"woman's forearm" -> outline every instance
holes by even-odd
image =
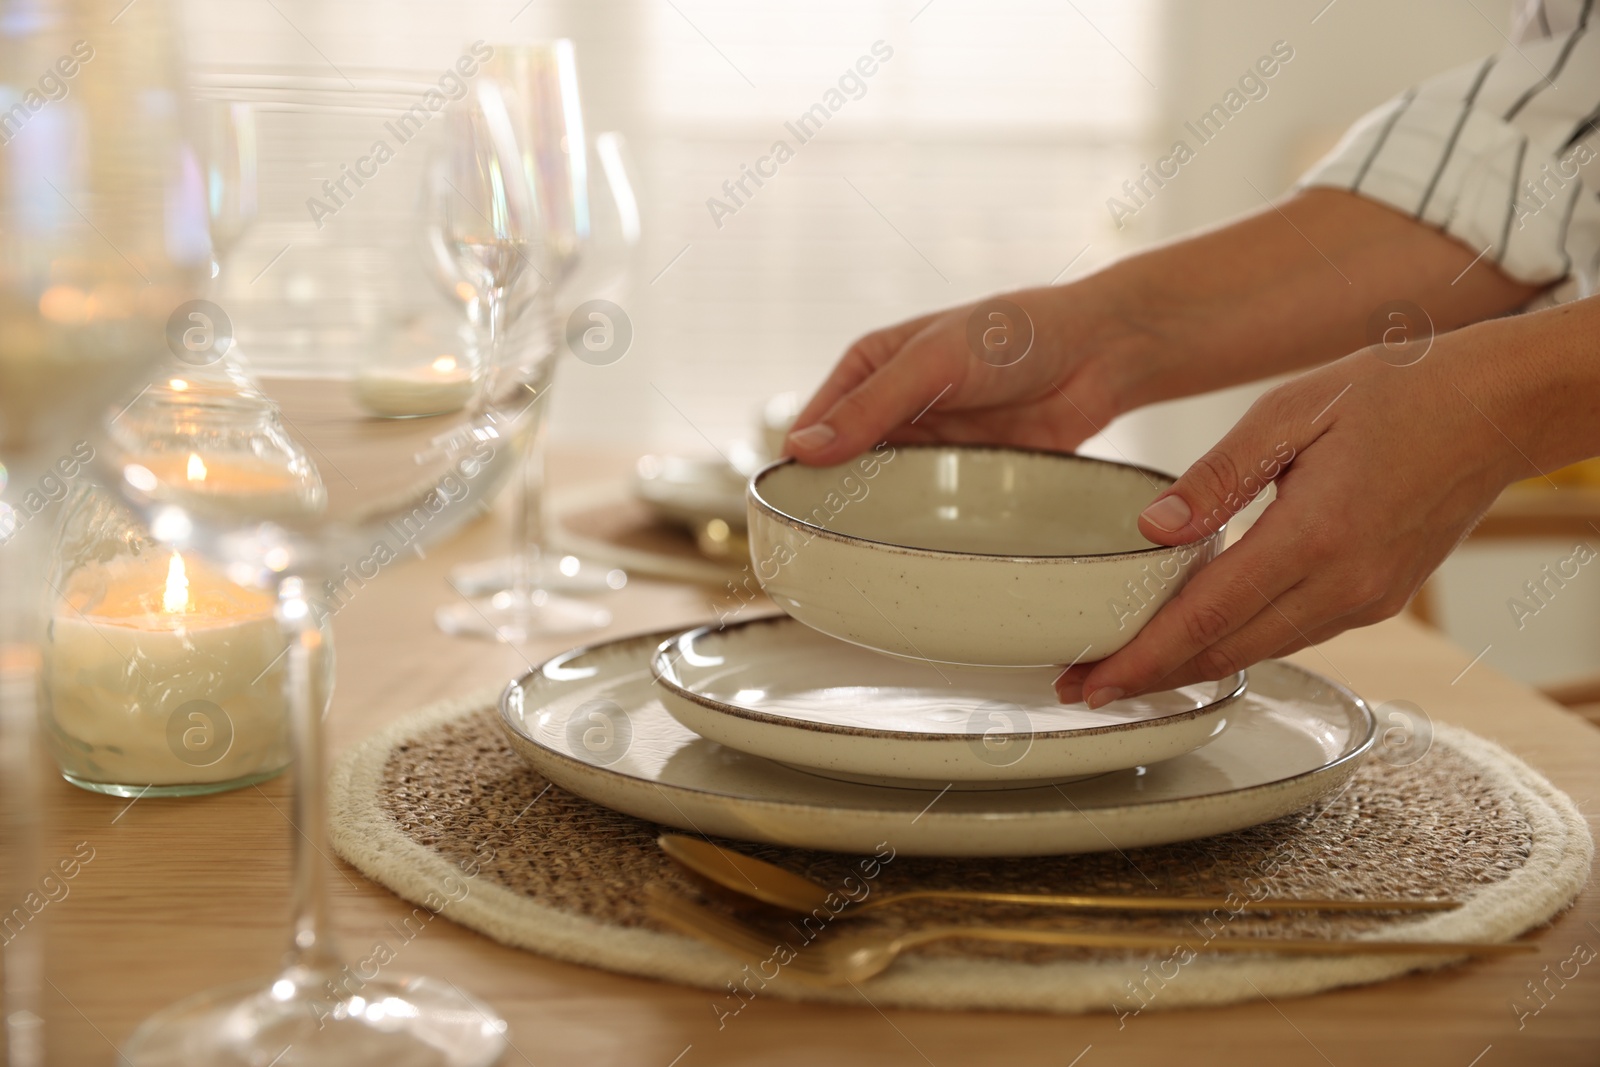
[[[1457,387],[1505,441],[1509,478],[1535,477],[1580,460],[1600,455],[1600,297],[1590,297],[1533,313],[1476,326],[1488,339],[1469,377],[1464,375]]]
[[[1514,280],[1455,239],[1376,202],[1341,191],[1315,188],[1216,229],[1135,255],[1086,280],[1084,287],[1108,300],[1141,340],[1143,358],[1128,361],[1128,378],[1120,384],[1122,411],[1161,400],[1204,392],[1323,363],[1373,343],[1369,327],[1390,301],[1410,301],[1424,310],[1433,330],[1440,333],[1516,309],[1539,290]],[[1408,328],[1426,331],[1429,323],[1412,321]]]

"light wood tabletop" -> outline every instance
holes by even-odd
[[[446,977],[483,997],[512,1023],[506,1065],[609,1067],[700,1067],[737,1064],[796,1065],[1079,1067],[1144,1064],[1406,1065],[1477,1066],[1600,1064],[1600,898],[1591,883],[1572,908],[1532,936],[1539,954],[1470,964],[1360,988],[1218,1008],[1147,1012],[1135,1018],[883,1010],[758,1000],[719,1031],[711,993],[569,965],[505,947],[447,921],[434,923],[401,949],[395,969]],[[55,779],[45,784],[47,865],[87,844],[94,854],[26,935],[47,938],[46,1028],[52,1065],[115,1063],[117,1045],[151,1012],[188,993],[273,970],[286,938],[289,871],[288,776],[265,785],[200,799],[136,801],[93,795]],[[455,597],[443,578],[451,564],[492,555],[503,547],[504,525],[486,518],[419,560],[391,567],[352,597],[335,618],[338,680],[327,731],[333,756],[413,708],[508,679],[579,640],[707,620],[713,590],[638,578],[605,599],[617,618],[607,634],[540,641],[518,648],[454,639],[433,629],[432,610]],[[1338,638],[1294,658],[1313,669],[1344,679],[1372,702],[1406,698],[1437,720],[1458,724],[1509,747],[1567,791],[1591,820],[1600,806],[1600,731],[1492,670],[1411,619],[1401,618]],[[363,954],[411,909],[331,855],[328,860],[335,930],[347,955]],[[593,455],[568,455],[555,465],[558,483],[616,477],[623,467]],[[1548,975],[1587,957],[1576,976],[1546,983]]]

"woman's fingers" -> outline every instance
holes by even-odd
[[[1313,561],[1294,519],[1317,501],[1305,498],[1294,502],[1277,501],[1245,537],[1199,571],[1177,595],[1159,609],[1127,646],[1102,661],[1063,673],[1057,684],[1059,693],[1080,693],[1096,708],[1124,695],[1145,692],[1188,661],[1199,656],[1219,657],[1216,649],[1252,621],[1273,600],[1303,582]],[[1181,546],[1211,536],[1284,472],[1300,450],[1316,437],[1296,416],[1299,403],[1277,391],[1262,398],[1218,444],[1145,509],[1140,518],[1141,532],[1154,542]]]
[[[900,396],[917,396],[917,367],[894,365],[909,341],[931,326],[939,316],[930,314],[865,335],[850,347],[830,375],[798,415],[785,443],[785,452],[807,463],[824,464],[845,460],[884,439],[889,430],[905,420],[893,410],[867,406]]]
[[[1179,665],[1145,689],[1129,691],[1128,696],[1173,689],[1192,684],[1225,678],[1262,660],[1286,656],[1321,642],[1361,622],[1351,614],[1329,623],[1322,618],[1327,600],[1327,591],[1302,583],[1269,604],[1264,602],[1261,610],[1226,638]],[[1057,691],[1064,704],[1083,700],[1082,675],[1057,686]]]
[[[1095,708],[1125,696],[1150,691],[1178,667],[1198,656],[1207,655],[1260,615],[1272,599],[1280,596],[1303,579],[1304,571],[1287,551],[1269,549],[1256,528],[1241,542],[1202,569],[1172,600],[1160,607],[1128,645],[1098,663],[1078,665],[1063,675],[1057,684],[1058,693],[1078,692]]]
[[[1265,490],[1319,434],[1297,392],[1280,389],[1263,396],[1210,452],[1201,457],[1169,488],[1147,506],[1138,520],[1141,533],[1156,544],[1183,545],[1211,535]]]

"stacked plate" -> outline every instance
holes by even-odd
[[[751,480],[748,512],[754,575],[786,614],[627,638],[559,655],[508,688],[501,703],[502,722],[515,747],[549,780],[606,806],[684,830],[801,847],[870,852],[885,843],[906,854],[1015,855],[1122,849],[1221,833],[1286,815],[1343,786],[1373,742],[1374,720],[1362,700],[1298,666],[1271,661],[1225,679],[1088,708],[1057,703],[1051,684],[1063,659],[1108,656],[1214,552],[1216,539],[1177,549],[1154,546],[1136,533],[1137,512],[1170,479],[1138,468],[1075,456],[1007,449],[903,445],[842,468],[768,467]]]

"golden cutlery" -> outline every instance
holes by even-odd
[[[647,911],[657,920],[759,968],[773,965],[809,984],[832,986],[864,981],[885,971],[905,950],[942,939],[966,939],[1107,949],[1275,954],[1303,956],[1362,955],[1421,955],[1440,956],[1503,955],[1536,951],[1536,945],[1528,942],[1482,943],[1423,941],[1342,940],[1259,937],[1214,937],[1208,941],[1173,935],[1053,930],[1019,927],[941,925],[900,933],[845,934],[807,942],[798,936],[792,941],[703,907],[655,884],[647,888]]]
[[[838,901],[851,899],[844,893],[761,860],[705,841],[679,834],[664,834],[657,839],[662,850],[679,864],[723,888],[789,911],[807,914],[823,907],[833,918],[852,917],[878,908],[912,900],[955,900],[1097,910],[1178,911],[1446,911],[1461,906],[1453,900],[1415,900],[1374,898],[1341,900],[1268,897],[1252,900],[1247,898],[1037,894],[958,890],[925,889],[874,893],[839,910]]]

